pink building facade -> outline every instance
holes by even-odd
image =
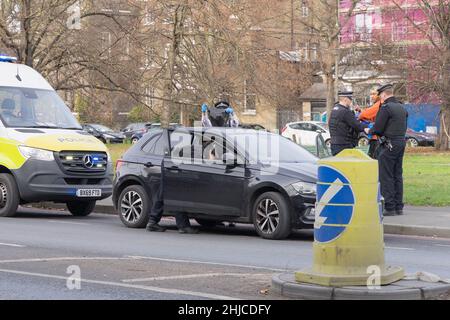
[[[402,59],[402,64],[408,67],[396,73],[391,67],[387,68],[388,72],[381,75],[376,79],[371,80],[372,84],[383,82],[392,82],[400,85],[399,93],[404,101],[416,102],[420,99],[435,103],[439,102],[433,97],[418,96],[411,79],[422,76],[414,72],[416,64],[425,60],[430,53],[430,37],[437,40],[440,36],[433,31],[424,12],[420,8],[417,0],[360,0],[349,18],[349,9],[352,5],[352,0],[341,0],[340,5],[340,17],[342,28],[340,38],[340,45],[341,49],[350,48],[359,48],[373,50],[370,48],[391,48],[388,58],[380,54],[381,59],[397,60]]]
[[[418,5],[416,0],[361,0],[357,5],[349,19],[348,14],[352,1],[350,0],[342,0],[340,3],[340,10],[341,22],[343,26],[341,34],[341,43],[343,46],[357,42],[375,43],[379,41],[396,43],[399,45],[411,45],[426,44],[427,40],[427,36],[417,30],[415,25],[419,25],[423,30],[427,30],[432,34],[433,31],[427,29],[427,19],[425,15]],[[400,5],[400,9],[396,4]]]

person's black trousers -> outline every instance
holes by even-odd
[[[151,224],[155,224],[159,223],[161,219],[164,212],[164,177],[164,165],[162,161],[161,166],[161,179],[159,180],[155,179],[151,184],[150,187],[152,199],[152,207],[151,207],[149,223]],[[190,227],[189,217],[184,213],[178,211],[175,215],[176,220],[176,224],[179,229]]]
[[[372,158],[373,159],[377,159],[377,149],[379,145],[378,140],[371,140],[370,139],[369,144],[368,156]]]
[[[352,149],[354,148],[353,144],[331,144],[331,151],[333,156],[335,156],[339,153],[345,149]]]
[[[379,171],[379,175],[382,195],[385,200],[385,211],[403,210],[404,205],[403,200],[403,159],[405,151],[406,143],[405,139],[400,140],[395,140],[391,141],[393,147],[391,152],[385,145],[380,146],[378,151]]]

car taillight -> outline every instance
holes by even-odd
[[[282,128],[281,133],[284,133],[286,131],[287,127],[288,126],[286,126]]]
[[[142,134],[143,133],[146,133],[147,131],[147,129],[143,128],[145,129],[141,129]]]
[[[116,165],[116,173],[119,169],[120,171],[120,169],[124,162],[123,160],[117,160]]]

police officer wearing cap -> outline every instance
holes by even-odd
[[[367,126],[359,122],[356,118],[354,113],[349,109],[352,104],[352,100],[353,92],[349,91],[339,91],[338,95],[339,97],[339,102],[334,107],[331,113],[329,124],[331,139],[331,150],[334,157],[336,155],[345,149],[350,149],[356,147],[358,133],[363,131]]]
[[[378,95],[380,96],[382,103],[374,125],[372,129],[366,129],[366,133],[371,134],[377,134],[380,138],[380,145],[377,158],[379,162],[379,174],[380,178],[381,192],[385,200],[384,216],[402,215],[404,206],[403,199],[403,160],[406,144],[406,135],[408,114],[402,103],[394,97],[394,89],[392,84],[388,84],[378,88]]]

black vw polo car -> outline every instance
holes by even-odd
[[[142,228],[148,222],[153,192],[157,191],[162,175],[164,179],[163,186],[165,212],[169,215],[175,212],[185,212],[203,226],[212,226],[223,221],[254,224],[257,232],[261,237],[269,239],[282,239],[287,237],[293,229],[311,229],[314,223],[314,209],[316,198],[317,158],[307,151],[284,137],[263,131],[228,128],[182,128],[155,130],[145,136],[135,145],[125,153],[122,159],[117,162],[113,196],[113,201],[122,221],[127,227]]]

